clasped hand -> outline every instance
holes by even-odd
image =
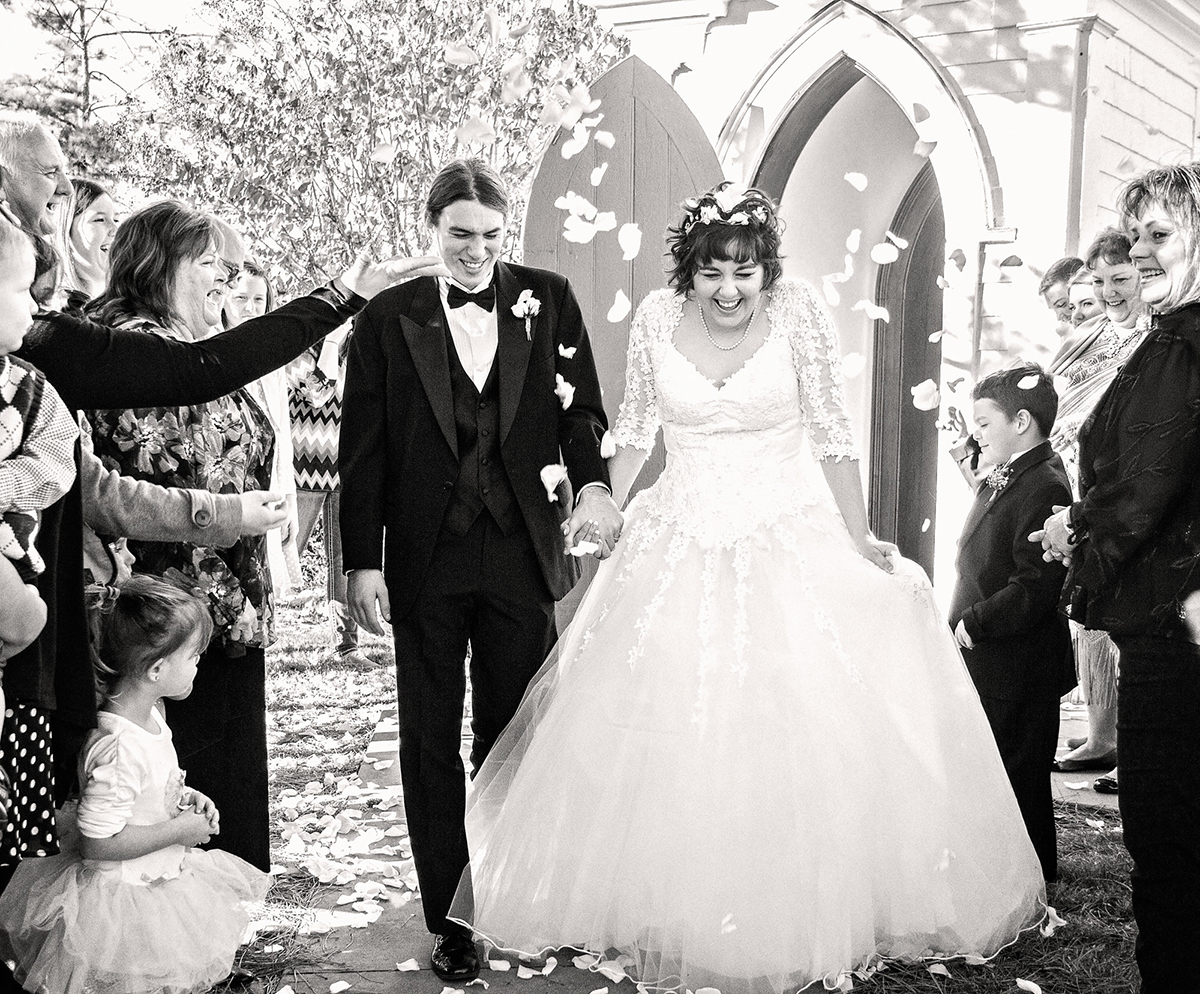
[[[601,487],[594,486],[583,489],[571,517],[561,525],[564,537],[564,554],[570,554],[572,549],[582,542],[589,542],[599,547],[591,554],[602,560],[611,555],[619,539],[623,528],[623,516],[609,493]]]
[[[180,802],[180,810],[174,819],[181,836],[181,844],[188,846],[200,845],[208,842],[212,835],[219,834],[219,812],[214,802],[200,791],[187,790]]]
[[[1027,537],[1030,542],[1039,543],[1043,550],[1043,558],[1045,562],[1060,561],[1069,567],[1076,544],[1071,541],[1071,533],[1068,526],[1069,507],[1055,504],[1052,508],[1052,515],[1046,519],[1042,529],[1033,532]]]

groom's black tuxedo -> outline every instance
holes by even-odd
[[[997,492],[982,483],[963,527],[956,563],[957,577],[948,620],[954,629],[961,619],[975,646],[961,651],[980,697],[1047,880],[1056,877],[1056,836],[1053,818],[1050,774],[1058,737],[1058,701],[1075,683],[1068,626],[1058,610],[1066,570],[1059,562],[1044,562],[1040,544],[1028,542],[1029,534],[1041,528],[1054,506],[1070,504],[1071,492],[1061,458],[1044,442],[1012,460],[1008,484]]]
[[[580,310],[566,279],[550,272],[497,262],[495,269],[497,348],[486,382],[478,388],[459,362],[435,278],[419,278],[378,295],[356,321],[348,358],[339,454],[344,569],[384,569],[396,645],[401,763],[406,813],[427,925],[434,934],[451,930],[445,918],[468,855],[463,824],[465,775],[459,754],[468,642],[472,688],[472,763],[476,768],[508,721],[555,640],[553,607],[579,576],[574,559],[564,555],[560,524],[570,509],[567,491],[551,502],[541,480],[542,467],[563,462],[575,492],[589,482],[609,483],[599,445],[607,425],[590,345]],[[525,289],[539,302],[539,312],[527,321],[512,312]],[[556,392],[556,373],[575,390],[566,410]]]
[[[460,472],[461,456],[451,374],[460,365],[448,336],[436,278],[422,277],[379,294],[356,321],[348,358],[339,454],[342,491],[344,569],[385,568],[393,612],[406,613],[420,590]],[[498,346],[493,369],[498,381],[499,452],[504,474],[533,542],[546,586],[556,601],[566,594],[579,576],[573,559],[563,556],[559,523],[569,507],[547,500],[539,470],[561,460],[566,465],[574,492],[589,482],[608,482],[608,473],[598,447],[607,425],[589,341],[577,301],[565,277],[545,271],[497,262],[495,273]],[[526,335],[525,319],[514,316],[512,308],[525,288],[541,303]],[[565,412],[555,390],[557,373],[575,388],[573,401]]]

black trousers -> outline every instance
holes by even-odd
[[[1135,949],[1144,994],[1200,990],[1200,966],[1194,953],[1200,946],[1200,648],[1188,642],[1148,637],[1113,636],[1121,656],[1118,685],[1119,799],[1126,846],[1135,864],[1131,875],[1133,908],[1139,931]]]
[[[471,765],[477,769],[519,705],[529,681],[543,663],[556,638],[552,598],[545,585],[530,537],[523,527],[506,537],[485,510],[464,537],[441,533],[427,577],[412,611],[404,618],[393,617],[399,708],[399,752],[406,816],[428,931],[441,935],[457,928],[445,919],[469,856],[464,827],[466,779],[460,750],[466,682],[464,661],[470,644],[470,677],[472,690]]]
[[[1049,881],[1057,880],[1057,855],[1051,772],[1057,746],[1059,726],[1059,697],[1044,693],[1021,700],[1005,700],[981,695],[981,701],[1029,835],[1041,864],[1044,878]]]
[[[265,871],[270,869],[268,772],[266,727],[265,652],[260,648],[248,648],[245,656],[232,658],[215,648],[202,655],[191,695],[182,701],[166,701],[166,717],[182,767],[186,772],[186,784],[212,798],[220,813],[220,831],[204,848],[222,849]]]

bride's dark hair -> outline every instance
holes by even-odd
[[[768,289],[782,276],[781,247],[782,222],[770,197],[758,188],[739,188],[729,181],[724,181],[708,191],[683,203],[684,216],[677,226],[669,227],[666,242],[674,265],[668,274],[668,284],[679,296],[687,293],[698,270],[715,260],[762,264],[764,268],[763,291]]]

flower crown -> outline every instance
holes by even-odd
[[[729,184],[684,201],[685,214],[679,230],[684,235],[696,224],[760,225],[775,228],[776,222],[769,200],[759,190],[735,184]]]

